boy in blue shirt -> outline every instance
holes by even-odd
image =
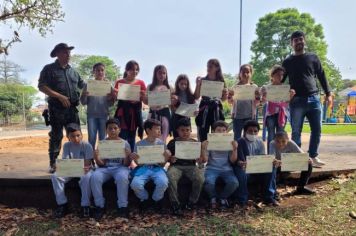
[[[261,138],[258,137],[260,127],[258,122],[254,120],[247,120],[244,125],[244,133],[243,137],[238,140],[238,159],[235,163],[234,171],[239,183],[239,186],[236,193],[236,200],[238,204],[244,209],[246,208],[248,200],[248,190],[247,185],[249,176],[246,172],[246,167],[248,164],[246,160],[247,156],[256,155],[266,155],[264,143]],[[276,206],[279,205],[275,198],[275,188],[273,184],[276,176],[276,168],[272,167],[272,160],[271,165],[272,173],[260,174],[253,176],[262,182],[263,188],[263,199],[266,204],[272,205]]]
[[[209,141],[204,141],[202,145],[205,149],[204,154],[208,153],[208,160],[205,172],[205,189],[210,199],[211,208],[213,209],[217,208],[217,197],[219,197],[220,203],[220,208],[228,208],[229,206],[227,199],[234,192],[238,186],[238,181],[234,173],[231,162],[237,162],[237,149],[238,145],[236,141],[231,142],[232,147],[232,151],[207,151],[206,149],[207,145],[205,144]],[[218,121],[213,124],[212,128],[212,132],[217,133],[227,133],[228,128],[228,124],[223,121]],[[220,177],[224,182],[224,187],[221,193],[218,195],[216,191],[216,180]]]
[[[84,159],[84,168],[83,175],[79,181],[79,185],[81,189],[81,195],[82,217],[90,217],[90,201],[91,195],[90,178],[92,174],[91,168],[91,164],[93,157],[93,150],[90,144],[86,142],[82,141],[83,137],[79,124],[71,123],[66,126],[66,131],[69,142],[66,142],[63,146],[62,159]],[[51,177],[54,192],[56,197],[56,201],[58,206],[53,215],[57,218],[61,218],[68,213],[68,202],[67,198],[65,194],[65,184],[73,178],[65,177],[59,177],[55,172]],[[56,167],[54,164],[54,170]]]
[[[155,183],[155,188],[152,197],[155,203],[154,204],[156,211],[160,211],[162,207],[162,200],[164,196],[164,193],[168,187],[168,179],[165,171],[162,166],[158,164],[148,164],[140,165],[133,170],[132,173],[133,179],[130,185],[136,195],[140,200],[140,213],[147,209],[149,195],[145,187],[146,183],[151,180]],[[139,164],[139,159],[140,157],[137,153],[137,147],[141,146],[145,146],[162,145],[165,149],[165,145],[163,141],[158,138],[161,136],[161,123],[157,120],[153,119],[149,119],[144,122],[144,129],[147,135],[146,138],[136,143],[134,150],[134,152],[130,154],[131,159]],[[169,151],[165,150],[162,154],[162,158],[161,163],[165,163],[171,155]]]
[[[112,178],[114,178],[117,189],[117,197],[118,213],[119,217],[129,218],[128,203],[128,197],[129,177],[130,171],[128,167],[130,160],[129,156],[131,153],[131,149],[129,143],[124,139],[125,156],[119,156],[114,159],[106,159],[100,155],[99,151],[95,149],[94,159],[99,168],[95,170],[90,181],[96,207],[94,216],[96,220],[100,220],[103,216],[104,212],[105,200],[103,196],[102,185],[107,181]],[[119,136],[120,130],[119,121],[116,119],[109,119],[106,123],[106,128],[107,136],[106,140],[122,140]]]

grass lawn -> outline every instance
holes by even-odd
[[[342,125],[335,125],[323,124],[322,127],[322,134],[342,135],[350,135],[355,136],[356,134],[356,125],[346,125],[348,124]],[[303,133],[310,133],[310,129],[309,124],[304,124],[303,129]],[[291,132],[291,128],[290,124],[288,124],[285,130],[290,133]]]
[[[196,214],[188,215],[181,219],[166,215],[162,216],[155,214],[147,215],[143,217],[136,214],[133,219],[126,221],[110,215],[99,224],[92,220],[83,221],[72,214],[60,220],[50,219],[50,211],[41,212],[35,209],[10,209],[0,206],[0,234],[11,235],[150,235],[154,236],[161,235],[356,235],[356,220],[350,217],[349,213],[356,210],[356,184],[355,173],[347,178],[337,178],[317,185],[318,194],[314,196],[295,196],[285,197],[280,207],[275,208],[265,207],[262,212],[252,208],[247,216],[242,214],[238,210],[221,212],[217,211],[207,214],[204,209],[200,209]]]

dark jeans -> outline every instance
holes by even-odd
[[[235,192],[233,196],[238,203],[238,204],[242,205],[246,205],[248,200],[248,180],[250,176],[258,180],[259,183],[262,183],[263,187],[263,199],[266,203],[270,203],[274,202],[274,199],[276,191],[276,181],[275,183],[276,175],[276,168],[273,168],[271,173],[259,174],[252,174],[254,175],[247,174],[245,170],[244,170],[239,166],[235,166],[234,168],[234,172],[238,180],[239,184],[239,185],[236,192]]]
[[[237,141],[241,138],[244,125],[244,124],[247,120],[251,120],[253,118],[238,119],[234,118],[233,121],[234,140]]]
[[[313,95],[308,97],[295,97],[291,100],[290,105],[290,112],[292,131],[292,140],[299,146],[301,146],[301,134],[305,117],[308,119],[311,131],[310,139],[309,144],[309,150],[308,150],[310,158],[314,158],[318,156],[318,148],[320,143],[321,131],[321,119],[322,113],[321,104],[318,95]]]
[[[70,123],[76,123],[80,126],[80,123],[78,115],[78,111],[75,107],[71,107],[67,109],[57,109],[53,107],[50,106],[49,109],[50,120],[51,130],[49,133],[49,148],[48,152],[49,152],[50,165],[52,166],[56,161],[61,149],[61,145],[63,137],[63,128]]]
[[[131,148],[131,152],[135,151],[134,150],[136,134],[136,132],[130,131],[126,129],[121,129],[120,134],[119,132],[119,137],[125,140],[129,143]]]
[[[280,127],[278,123],[278,118],[279,114],[278,113],[270,116],[268,116],[266,118],[266,122],[265,120],[268,134],[267,132],[267,149],[269,154],[269,146],[270,142],[274,139],[276,133],[284,130],[284,127]]]

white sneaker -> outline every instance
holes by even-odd
[[[313,166],[318,167],[320,167],[326,164],[326,163],[322,161],[317,157],[313,158],[312,159],[311,157],[312,161]]]

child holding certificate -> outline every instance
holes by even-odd
[[[170,151],[164,151],[165,145],[163,141],[158,138],[161,136],[161,125],[159,121],[153,119],[149,119],[144,122],[144,129],[148,137],[136,143],[135,150],[130,156],[132,160],[135,160],[139,165],[132,172],[133,179],[130,185],[136,195],[140,200],[140,204],[139,206],[140,212],[144,212],[147,209],[148,205],[149,194],[145,188],[145,184],[151,180],[155,183],[155,188],[153,193],[152,198],[154,202],[154,206],[155,210],[159,212],[162,208],[162,200],[164,196],[164,193],[168,187],[168,179],[165,171],[160,164],[165,162],[169,159],[170,155]],[[140,154],[140,147],[156,146],[158,145],[162,147],[162,153],[158,154],[156,158],[160,159],[157,163],[153,164],[146,164],[140,165],[140,160],[144,161],[145,153]]]
[[[171,108],[174,109],[178,108],[181,103],[192,104],[194,104],[196,101],[195,97],[190,87],[190,84],[188,76],[184,74],[180,74],[177,78],[176,82],[175,83],[175,87],[173,99],[173,105],[175,105]],[[184,116],[177,114],[174,112],[172,112],[173,137],[175,138],[179,136],[178,135],[175,129],[175,127],[179,119],[184,118]],[[197,110],[196,115],[199,114]]]
[[[161,135],[160,139],[165,143],[167,138],[170,133],[172,128],[171,119],[171,114],[169,106],[153,106],[155,107],[150,107],[150,109],[148,117],[154,119],[159,120],[161,123]],[[148,90],[151,91],[163,91],[172,90],[168,83],[168,79],[167,70],[165,66],[163,65],[157,65],[154,69],[152,83],[148,86]]]
[[[235,193],[235,200],[244,210],[247,205],[248,199],[248,190],[247,186],[248,178],[249,177],[246,173],[246,167],[248,164],[247,159],[246,161],[247,156],[258,155],[266,155],[264,144],[262,140],[258,136],[259,131],[260,127],[258,122],[254,120],[248,120],[243,127],[244,133],[243,137],[238,140],[238,160],[235,162],[234,171],[239,183],[239,187]],[[259,181],[263,186],[263,199],[266,204],[278,206],[278,202],[274,199],[275,193],[275,189],[273,185],[276,173],[275,167],[272,170],[272,160],[271,163],[271,173],[262,174],[254,175]]]
[[[283,131],[287,120],[287,116],[288,102],[285,101],[281,102],[276,102],[268,101],[266,104],[266,111],[264,119],[267,129],[267,143],[268,153],[270,153],[269,148],[269,144],[274,138],[276,132]],[[285,71],[283,67],[279,65],[274,65],[270,71],[271,85],[281,85],[284,74]],[[263,102],[266,100],[266,91],[265,87],[262,87]],[[290,89],[290,99],[295,95],[295,91]]]
[[[210,205],[212,209],[217,208],[217,198],[219,198],[221,208],[229,208],[228,197],[235,191],[238,186],[238,181],[235,175],[231,163],[237,162],[237,149],[238,145],[236,141],[231,142],[232,147],[232,151],[213,151],[215,150],[210,151],[204,150],[204,153],[208,153],[208,160],[206,169],[205,174],[205,190],[208,194],[210,199]],[[227,133],[228,128],[228,124],[223,121],[218,121],[213,124],[212,131],[214,133]],[[224,182],[224,188],[220,194],[218,195],[216,191],[216,180],[220,177]],[[204,147],[207,145],[203,145]]]
[[[241,136],[244,125],[245,122],[256,118],[256,107],[259,103],[260,99],[258,88],[258,86],[253,83],[251,79],[253,74],[253,66],[249,64],[243,64],[240,68],[237,85],[252,85],[256,87],[255,96],[255,100],[233,100],[233,107],[232,114],[233,124],[234,138],[237,142]]]
[[[207,140],[207,135],[209,132],[211,127],[216,121],[221,120],[225,120],[223,113],[223,107],[221,101],[225,101],[227,98],[227,91],[224,89],[222,92],[221,97],[213,98],[203,96],[200,103],[199,108],[199,112],[195,120],[197,125],[198,131],[198,135],[199,141],[203,141]],[[202,83],[203,80],[223,82],[225,87],[225,83],[220,63],[217,59],[210,59],[207,64],[207,74],[205,78],[198,77],[196,81],[196,86],[194,94],[196,99],[200,98]]]
[[[288,134],[284,131],[280,131],[282,132],[277,132],[274,138],[275,139],[271,141],[269,151],[270,149],[270,154],[274,154],[276,158],[276,159],[275,163],[278,168],[278,163],[281,159],[281,154],[284,153],[303,153],[303,150],[293,141],[289,139]],[[312,172],[312,162],[313,161],[309,160],[308,170],[306,171],[302,171],[300,177],[298,185],[295,194],[313,194],[316,192],[311,188],[304,186],[307,185]],[[273,186],[276,186],[275,182]]]
[[[115,113],[115,117],[120,121],[120,126],[121,130],[119,136],[123,139],[127,140],[131,147],[131,151],[133,151],[135,143],[136,135],[136,131],[138,131],[138,135],[142,140],[143,136],[143,131],[142,108],[142,102],[147,103],[145,100],[146,85],[145,85],[144,81],[136,78],[140,70],[139,64],[136,61],[132,60],[126,63],[123,79],[117,80],[114,87],[117,92],[120,90],[120,84],[137,85],[141,87],[139,96],[136,101],[118,99],[117,108]]]
[[[175,156],[175,146],[177,141],[188,142],[197,142],[196,140],[191,138],[191,124],[189,118],[183,118],[177,122],[176,130],[177,128],[178,137],[172,140],[168,143],[167,148],[171,153],[172,155],[169,160],[171,164],[168,170],[167,174],[169,181],[168,192],[169,190],[169,198],[172,206],[173,214],[178,216],[182,215],[181,205],[178,196],[178,183],[182,176],[183,175],[187,177],[192,183],[192,189],[190,194],[188,203],[184,205],[187,210],[193,210],[195,206],[199,199],[200,193],[203,186],[204,181],[204,177],[203,170],[198,167],[196,163],[201,164],[206,162],[204,155],[198,156],[192,156],[191,159],[180,159]]]
[[[93,156],[93,151],[92,147],[89,143],[82,141],[83,137],[79,125],[75,123],[71,123],[66,126],[66,131],[69,142],[66,142],[63,146],[62,159],[84,159],[84,166],[83,175],[79,181],[79,185],[81,189],[81,201],[82,211],[81,213],[82,217],[90,217],[90,201],[91,195],[90,178],[92,174],[91,167]],[[65,184],[72,178],[57,176],[56,171],[51,177],[54,192],[56,197],[56,201],[58,206],[53,215],[57,218],[61,218],[68,213],[68,201],[65,195]]]
[[[94,171],[90,181],[91,186],[94,198],[95,205],[96,207],[94,216],[96,220],[100,220],[104,214],[105,200],[103,196],[102,185],[111,178],[114,178],[117,189],[117,195],[118,199],[117,203],[118,207],[118,216],[128,218],[129,214],[127,206],[128,204],[129,174],[130,172],[128,166],[131,161],[129,157],[131,150],[130,146],[127,141],[122,139],[118,136],[120,132],[120,122],[116,119],[109,119],[106,123],[106,128],[107,136],[106,140],[122,140],[123,142],[123,154],[116,157],[118,158],[110,159],[105,159],[105,156],[101,156],[97,149],[94,154],[94,158],[96,163],[99,167]]]
[[[85,85],[82,92],[80,99],[82,105],[87,105],[87,115],[88,137],[89,142],[95,150],[96,139],[98,134],[98,139],[101,140],[105,139],[106,134],[105,133],[105,123],[109,116],[109,109],[114,103],[115,99],[115,95],[113,91],[108,92],[107,96],[91,96],[87,89],[87,85]],[[105,65],[102,63],[96,63],[93,67],[94,80],[105,80]]]

